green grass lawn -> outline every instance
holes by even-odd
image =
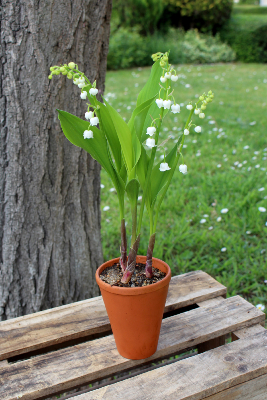
[[[259,207],[267,207],[267,65],[244,64],[200,65],[199,66],[185,65],[177,67],[180,77],[175,86],[175,99],[181,106],[181,114],[168,114],[161,135],[162,140],[171,137],[165,146],[167,150],[180,135],[189,113],[185,106],[205,91],[212,90],[215,95],[214,102],[207,106],[205,120],[200,120],[196,115],[193,122],[202,126],[202,133],[198,134],[191,129],[190,135],[185,137],[186,147],[183,151],[184,161],[188,168],[188,175],[183,175],[177,169],[163,205],[158,223],[154,256],[162,259],[170,265],[173,275],[199,269],[204,270],[226,286],[230,296],[240,294],[254,304],[261,303],[267,305],[267,279],[266,252],[267,212],[260,212]],[[105,96],[122,115],[128,121],[134,108],[137,95],[149,76],[150,68],[107,72]],[[105,260],[119,256],[120,240],[120,225],[117,196],[106,173],[102,171],[101,207],[102,211],[102,236],[104,256]],[[138,254],[145,254],[149,235],[149,223],[146,215]],[[228,209],[228,213],[220,213],[224,208]],[[128,223],[130,232],[130,213]]]

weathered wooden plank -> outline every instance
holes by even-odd
[[[0,360],[31,351],[86,336],[109,331],[110,325],[103,302],[102,297],[95,298],[48,310],[6,321],[0,322]],[[207,274],[201,271],[193,272],[173,277],[170,284],[168,296],[165,309],[165,312],[181,308],[195,303],[202,300],[226,294],[226,288]]]
[[[229,389],[223,391],[212,396],[206,397],[205,400],[266,400],[267,396],[267,374],[266,374],[254,379],[241,384],[235,386]]]
[[[24,400],[37,399],[61,391],[71,389],[76,386],[85,384],[128,369],[172,355],[203,342],[244,327],[264,321],[265,314],[240,297],[236,296],[225,300],[219,304],[208,308],[199,308],[167,318],[163,320],[160,338],[157,352],[151,357],[145,360],[128,360],[120,356],[116,349],[114,340],[112,335],[99,339],[56,351],[24,361],[10,365],[4,370],[0,370],[0,400],[15,400],[19,395],[23,395]]]
[[[215,348],[221,346],[225,344],[225,335],[218,337],[207,341],[198,345],[198,353],[200,354],[204,352]],[[218,304],[223,301],[224,301],[224,297],[219,296],[219,297],[207,300],[200,302],[197,303],[198,306],[206,308],[209,308]]]
[[[208,398],[211,400],[217,400],[222,398],[208,397],[234,386],[238,385],[267,373],[267,331],[246,339],[237,341],[196,356],[140,375],[115,384],[104,387],[88,393],[72,397],[71,400],[108,400],[113,399],[120,400],[135,400],[139,399],[146,400],[150,399],[157,400],[167,399],[170,400],[200,400]],[[228,397],[222,397],[223,400],[237,399]]]
[[[249,336],[255,335],[257,333],[264,332],[265,330],[265,329],[262,325],[258,324],[257,324],[250,327],[247,327],[239,330],[232,333],[232,340],[233,340],[243,339]]]

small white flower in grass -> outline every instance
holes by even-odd
[[[213,230],[213,227],[211,226],[207,229],[209,230]]]
[[[87,92],[86,91],[82,91],[81,95],[80,93],[80,98],[82,99],[86,99],[87,97]]]
[[[220,222],[222,219],[220,216],[217,218],[217,222]]]
[[[258,168],[256,169],[260,168],[260,166],[258,163],[256,166],[255,164],[255,168]]]
[[[171,100],[165,100],[164,99],[163,104],[164,109],[170,109],[171,105]]]
[[[201,111],[200,109],[195,109],[194,112],[196,115],[199,115]]]
[[[223,208],[221,211],[222,214],[226,214],[229,210],[227,208]]]
[[[244,150],[249,149],[249,146],[248,145],[244,146],[243,149],[246,149]]]
[[[96,88],[92,88],[89,90],[89,94],[94,96],[98,93],[98,89]]]
[[[246,234],[249,235],[251,234],[251,231],[248,230],[247,232],[246,230]]]
[[[162,172],[172,169],[168,166],[168,163],[164,162],[166,163],[161,163],[160,166],[159,170]]]
[[[219,164],[218,163],[217,168],[221,168],[221,164]]]
[[[184,174],[188,173],[187,172],[187,166],[184,164],[183,164],[179,166],[179,171]]]
[[[262,304],[257,304],[256,307],[258,309],[261,311],[264,311],[265,310],[265,306]]]
[[[259,188],[258,191],[260,191],[260,192],[265,190],[265,188],[263,187]]]
[[[154,136],[152,135],[156,132],[156,128],[154,127],[148,127],[147,130],[146,134],[150,136]]]
[[[267,222],[265,222],[265,226],[267,227]]]
[[[200,133],[201,131],[201,127],[200,126],[196,126],[194,130],[196,131],[194,132]]]
[[[186,84],[185,87],[186,88],[190,88],[192,86],[190,84]]]
[[[184,129],[184,135],[189,135],[189,130],[188,129]]]
[[[171,77],[171,72],[167,72],[166,74],[165,72],[165,77],[168,79],[172,78]]]
[[[258,210],[261,212],[266,212],[266,208],[264,207],[258,207]]]
[[[221,247],[221,252],[226,252],[227,250],[226,246],[225,248],[224,246],[222,249]]]
[[[90,111],[89,111],[85,113],[85,118],[88,120],[94,117],[94,112]]]
[[[111,192],[115,192],[117,190],[114,188],[110,188],[109,192],[110,191]]]
[[[208,214],[204,214],[203,216],[204,218],[208,218],[210,216]]]
[[[206,222],[206,219],[204,218],[200,220],[201,225],[202,224]]]
[[[93,138],[93,131],[91,130],[85,130],[83,134],[84,139],[89,139]]]
[[[256,121],[253,121],[249,123],[249,125],[254,126],[256,123]]]
[[[171,79],[174,83],[175,82],[178,80],[178,76],[174,75],[171,75]]]
[[[103,209],[103,211],[107,211],[111,208],[109,206],[105,206]]]
[[[152,139],[150,138],[146,140],[146,145],[151,148],[155,147],[155,139]]]
[[[161,76],[160,79],[161,82],[164,83],[167,81],[167,77],[165,76]]]
[[[98,117],[94,117],[90,119],[90,123],[92,126],[96,126],[99,122],[99,121]]]
[[[142,200],[142,196],[138,196],[138,201],[141,201]]]
[[[159,108],[162,108],[163,106],[163,99],[156,99],[156,102]]]
[[[171,104],[171,109],[172,113],[180,113],[180,108],[179,104],[173,104],[172,106]]]
[[[203,119],[204,117],[205,119],[205,114],[204,113],[200,113],[199,116],[199,118]]]
[[[102,184],[100,185],[101,189],[105,188],[105,186],[106,185]]]
[[[192,110],[193,108],[194,107],[190,104],[185,107],[189,110]]]

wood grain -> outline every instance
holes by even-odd
[[[71,400],[108,400],[112,399],[121,400],[160,400],[164,399],[173,400],[201,400],[234,386],[238,385],[267,373],[267,333],[266,331],[244,340],[240,340],[185,360],[169,365],[103,388],[81,395],[72,397]],[[231,400],[235,398],[227,397],[217,398],[212,396],[209,400]]]
[[[157,352],[151,357],[145,360],[127,360],[119,355],[112,335],[99,339],[56,351],[24,361],[10,365],[5,369],[0,369],[0,400],[15,400],[19,395],[23,395],[24,400],[36,399],[85,384],[152,361],[178,353],[206,341],[254,324],[261,323],[266,315],[237,295],[236,297],[227,299],[211,308],[199,308],[167,318],[163,320],[159,343]]]
[[[266,374],[254,379],[241,384],[235,386],[229,389],[223,391],[212,396],[206,397],[205,400],[266,400],[267,396],[267,376]]]
[[[1,322],[0,325],[0,360],[57,344],[82,337],[109,331],[110,325],[103,302],[102,297],[95,297],[95,298],[48,310]],[[193,272],[173,277],[170,284],[167,301],[166,302],[165,312],[170,311],[194,304],[198,301],[201,301],[218,296],[225,296],[226,292],[226,288],[204,272],[200,271]]]

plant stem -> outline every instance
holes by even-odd
[[[131,247],[129,252],[127,268],[126,269],[121,280],[121,282],[127,284],[131,278],[132,275],[134,271],[136,263],[136,258],[139,245],[140,241],[140,235],[138,235],[138,236],[132,247]]]
[[[124,217],[121,221],[121,250],[120,265],[123,272],[125,271],[127,264],[127,243],[126,230],[125,221]]]
[[[150,236],[149,243],[147,251],[146,262],[146,277],[151,278],[153,277],[152,264],[152,257],[154,248],[155,240],[155,233]]]

